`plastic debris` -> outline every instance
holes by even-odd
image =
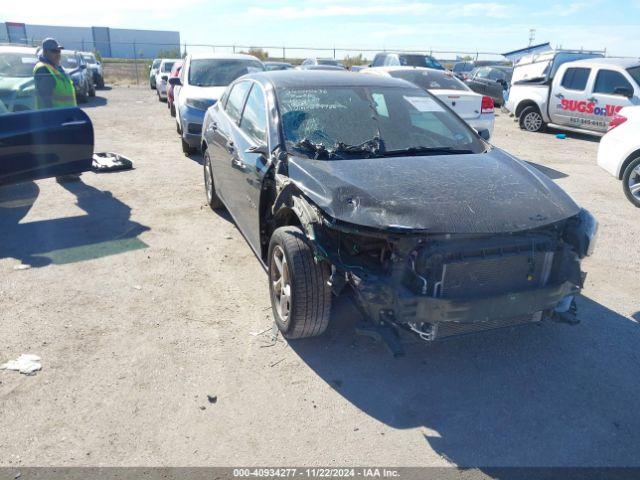
[[[133,165],[132,161],[125,157],[116,153],[106,152],[104,153],[95,153],[93,156],[93,160],[92,167],[95,172],[106,172],[130,169],[132,169]]]
[[[0,366],[0,369],[17,371],[22,374],[29,375],[33,375],[42,368],[41,359],[39,356],[31,354],[22,354],[17,359],[8,361]]]
[[[562,140],[567,138],[567,135],[563,133],[560,133],[556,135],[557,140],[558,139],[562,139]]]

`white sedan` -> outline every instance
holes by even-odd
[[[624,107],[619,113],[614,116],[609,125],[609,131],[600,141],[597,161],[598,165],[622,182],[625,195],[635,206],[640,208],[640,106]]]
[[[473,128],[480,133],[484,131],[488,132],[487,140],[493,133],[495,117],[493,99],[488,96],[484,96],[474,92],[466,85],[454,76],[451,72],[423,67],[376,67],[364,69],[358,73],[374,74],[404,79],[433,94],[450,108]]]

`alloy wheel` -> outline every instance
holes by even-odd
[[[272,292],[274,303],[277,307],[278,313],[283,323],[288,322],[291,305],[291,288],[289,267],[283,250],[280,245],[276,245],[273,250],[270,270],[270,274],[272,285]]]
[[[640,165],[638,165],[631,173],[628,180],[628,185],[630,193],[637,199],[640,201]]]
[[[540,114],[536,112],[529,112],[524,119],[524,126],[527,131],[538,131],[542,126],[543,121]]]

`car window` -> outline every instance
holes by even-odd
[[[636,67],[628,68],[627,72],[628,72],[635,82],[637,86],[640,86],[640,66]]]
[[[78,63],[78,58],[73,54],[64,54],[64,52],[61,56],[61,66],[66,69],[74,69],[78,68],[79,64]]]
[[[487,67],[481,67],[483,68],[479,68],[476,73],[476,78],[489,78],[490,69]]]
[[[468,90],[468,88],[459,80],[452,75],[443,71],[409,70],[401,70],[399,71],[393,71],[389,72],[392,77],[406,80],[422,88],[429,90]]]
[[[176,62],[166,62],[162,64],[162,66],[161,71],[164,73],[169,73],[175,63]]]
[[[322,145],[327,149],[333,149],[339,143],[356,146],[380,137],[385,151],[401,150],[414,147],[441,148],[450,148],[478,153],[485,150],[484,145],[472,131],[465,122],[441,105],[433,96],[421,89],[412,87],[380,87],[346,86],[325,88],[290,88],[280,87],[277,92],[283,132],[288,148],[299,149],[309,144]]]
[[[399,55],[399,61],[400,65],[405,66],[424,67],[437,69],[444,70],[444,67],[434,58],[428,55],[407,54]]]
[[[493,68],[489,70],[488,78],[495,81],[502,80],[506,80],[506,76],[504,72],[501,70]]]
[[[157,59],[153,61],[152,66],[153,69],[157,69],[160,66],[161,60]]]
[[[233,121],[238,122],[241,116],[245,98],[248,91],[251,86],[251,82],[243,81],[234,85],[228,97],[225,108],[226,112]]]
[[[562,79],[561,85],[565,88],[570,90],[583,91],[586,87],[586,85],[590,75],[591,69],[587,68],[568,68],[565,73]]]
[[[616,89],[621,88],[629,89],[633,92],[633,88],[626,78],[619,72],[611,70],[600,70],[597,75],[594,87],[593,93],[608,94],[615,94]]]
[[[385,56],[384,54],[376,54],[372,63],[372,66],[381,66],[384,64]]]
[[[82,55],[82,57],[87,63],[92,64],[96,63],[96,61],[93,55]]]
[[[398,55],[390,54],[385,57],[384,61],[384,65],[387,66],[400,66],[401,64],[399,58],[396,56]]]
[[[189,85],[208,87],[219,86],[227,86],[242,75],[255,72],[264,71],[264,67],[261,61],[246,59],[194,59],[191,62],[188,74],[189,76]]]
[[[6,52],[0,52],[0,77],[32,77],[34,67],[38,60],[35,54],[28,53]]]
[[[240,128],[252,139],[264,144],[267,144],[267,128],[266,105],[264,94],[261,88],[256,84],[254,84],[248,96],[240,124]]]
[[[339,62],[337,60],[327,59],[318,59],[318,65],[322,65],[339,66]]]

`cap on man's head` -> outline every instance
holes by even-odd
[[[59,51],[63,49],[64,47],[58,43],[55,39],[51,38],[47,38],[43,40],[42,45],[42,50],[45,51],[49,50],[50,51]]]

